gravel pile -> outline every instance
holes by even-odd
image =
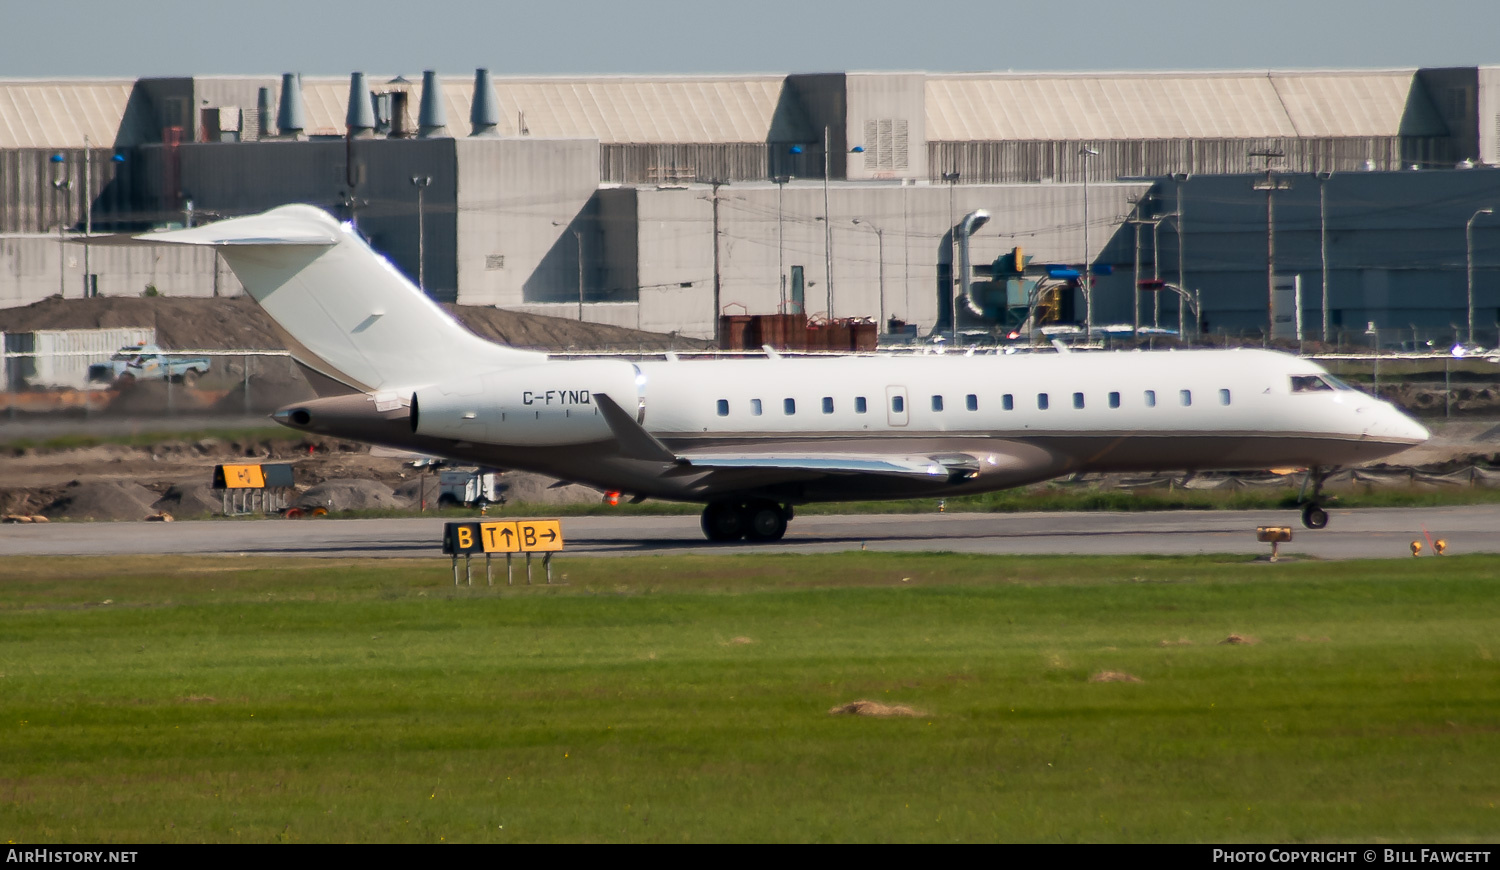
[[[390,486],[371,480],[342,478],[329,480],[312,487],[295,498],[295,505],[303,507],[325,507],[330,511],[385,509],[398,509],[406,507],[406,502],[396,497]]]
[[[75,481],[67,486],[62,494],[41,512],[51,519],[68,519],[78,521],[134,521],[143,520],[157,512],[153,505],[158,499],[157,493],[141,485],[127,481],[110,481],[79,483]]]

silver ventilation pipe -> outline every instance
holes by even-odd
[[[969,310],[976,315],[983,315],[984,311],[972,297],[971,292],[970,237],[989,221],[990,216],[987,211],[980,209],[965,216],[959,225],[961,236],[959,241],[960,259],[960,291]]]

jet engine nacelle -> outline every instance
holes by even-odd
[[[642,379],[636,366],[623,361],[557,361],[531,366],[510,368],[416,389],[411,398],[410,418],[412,431],[419,435],[453,439],[468,442],[518,446],[562,446],[611,440],[614,436],[594,397],[603,393],[631,412],[640,406]]]

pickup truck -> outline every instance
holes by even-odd
[[[142,380],[169,380],[191,386],[210,369],[210,359],[203,357],[180,356],[164,352],[153,343],[123,347],[112,356],[109,362],[90,365],[88,378],[91,383],[126,385]]]

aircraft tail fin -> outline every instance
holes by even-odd
[[[293,356],[305,367],[361,391],[395,391],[449,380],[458,373],[542,362],[546,354],[513,349],[482,339],[458,323],[348,227],[312,205],[288,205],[257,214],[192,228],[136,236],[138,242],[215,246],[249,293],[272,318]]]

